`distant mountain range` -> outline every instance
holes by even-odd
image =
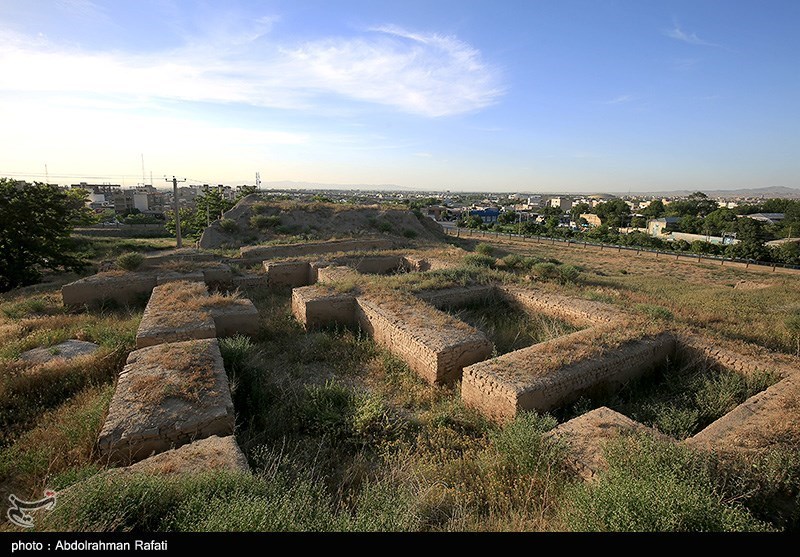
[[[754,188],[750,188],[731,190],[709,190],[705,189],[683,190],[644,192],[631,192],[631,194],[641,195],[671,197],[687,196],[697,191],[701,191],[710,197],[752,197],[775,198],[800,198],[800,189],[780,186],[772,186],[774,187]],[[619,192],[614,195],[630,195],[626,192]]]

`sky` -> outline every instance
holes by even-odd
[[[111,182],[130,186],[174,176],[202,183],[252,184],[258,171],[263,182],[290,181],[335,184],[393,184],[409,188],[458,191],[597,192],[754,188],[776,186],[800,187],[800,3],[796,0],[617,0],[293,0],[289,1],[97,0],[0,0],[0,175],[61,183]]]

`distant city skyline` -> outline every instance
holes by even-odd
[[[290,181],[329,184],[393,185],[421,190],[553,193],[639,192],[800,187],[800,75],[795,66],[800,47],[800,3],[787,0],[727,2],[688,0],[658,2],[573,0],[501,2],[451,0],[383,2],[337,0],[200,2],[55,0],[0,0],[0,176],[73,183],[107,181],[131,186],[143,180],[158,185],[173,174],[200,183],[252,184],[258,171],[263,182]]]

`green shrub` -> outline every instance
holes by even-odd
[[[524,261],[525,258],[517,254],[509,254],[501,259],[504,265],[507,269],[512,270],[518,269],[523,267]]]
[[[493,255],[495,248],[490,244],[482,242],[476,245],[475,250],[477,253],[485,255]]]
[[[261,230],[265,230],[277,227],[281,224],[281,217],[276,215],[270,216],[258,214],[251,216],[249,222],[251,227]]]
[[[376,220],[375,225],[378,231],[383,232],[381,233],[386,233],[390,232],[393,228],[390,222],[383,220]]]
[[[569,265],[563,265],[558,268],[559,277],[559,281],[565,284],[578,282],[580,275],[580,271],[575,266]]]
[[[416,231],[409,229],[405,229],[403,232],[403,236],[407,238],[412,239],[416,238],[418,234],[417,233]]]
[[[251,340],[248,336],[240,335],[233,335],[235,336],[219,339],[219,345],[226,370],[230,373],[240,371],[243,369],[248,357],[254,352],[254,346]]]
[[[534,264],[531,269],[532,276],[544,280],[558,279],[559,275],[558,267],[554,263],[548,262],[540,262]]]
[[[479,254],[469,254],[464,257],[464,263],[468,266],[480,267],[493,268],[496,262],[495,258],[487,255]]]
[[[130,252],[120,255],[116,260],[116,264],[118,267],[127,271],[136,271],[143,263],[145,258],[141,253]]]
[[[233,233],[239,230],[238,225],[235,220],[227,218],[220,219],[220,228],[224,231],[228,233]]]
[[[568,493],[567,500],[561,510],[562,519],[572,531],[761,531],[771,529],[768,525],[757,520],[739,504],[727,502],[736,499],[723,491],[715,484],[708,462],[684,447],[642,436],[614,440],[607,447],[608,470],[602,473],[594,484],[578,484]]]

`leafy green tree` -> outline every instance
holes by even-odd
[[[573,205],[570,211],[571,220],[577,223],[579,219],[581,214],[585,214],[590,212],[591,207],[588,203],[583,202]]]
[[[726,208],[719,208],[707,215],[703,221],[703,232],[712,235],[718,236],[725,232],[732,231],[735,226],[737,219],[735,212]]]
[[[595,207],[595,212],[600,218],[602,223],[612,227],[619,227],[626,226],[630,216],[630,207],[622,200],[617,199],[599,204]]]
[[[518,218],[518,214],[514,211],[508,211],[500,214],[498,218],[498,222],[505,225],[510,224],[516,223]]]
[[[767,260],[770,254],[768,249],[765,245],[765,240],[766,236],[763,223],[747,217],[737,219],[734,227],[736,232],[739,243],[727,246],[726,255],[735,258],[756,260],[758,261]]]
[[[42,183],[22,185],[11,179],[0,178],[0,293],[16,287],[36,283],[45,271],[76,271],[86,266],[86,262],[70,253],[73,247],[70,235],[75,224],[86,220],[90,215],[85,205],[86,193],[72,192]]]
[[[701,192],[695,192],[685,200],[671,202],[667,208],[667,213],[672,216],[685,216],[704,217],[717,209],[718,205],[715,201],[708,198],[707,195]]]
[[[664,216],[666,212],[664,204],[661,200],[653,200],[648,206],[644,208],[641,212],[643,216],[649,219],[658,218]]]

